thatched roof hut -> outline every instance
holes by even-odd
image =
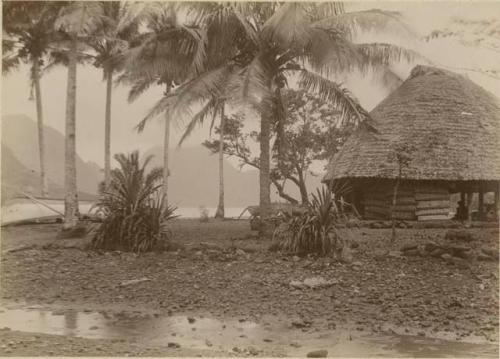
[[[401,169],[401,176],[410,191],[414,193],[416,187],[439,188],[448,192],[466,192],[497,191],[500,178],[500,103],[499,99],[465,77],[445,70],[424,66],[417,66],[412,71],[408,79],[372,111],[373,125],[376,131],[371,131],[367,128],[361,128],[349,138],[330,163],[323,181],[328,182],[348,181],[356,186],[362,185],[366,187],[368,183],[388,186],[397,179]],[[407,163],[402,163],[398,157],[404,151]]]

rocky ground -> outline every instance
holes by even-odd
[[[286,316],[292,325],[304,330],[333,328],[351,324],[359,331],[379,332],[390,326],[401,332],[429,336],[447,332],[458,339],[474,336],[498,343],[498,259],[498,228],[473,228],[465,230],[465,237],[446,235],[447,229],[398,229],[396,242],[390,242],[390,229],[348,229],[352,247],[352,261],[342,263],[326,258],[301,258],[268,251],[269,242],[260,240],[251,232],[247,221],[212,221],[204,224],[194,220],[177,220],[173,224],[176,245],[168,252],[137,255],[129,253],[109,252],[105,253],[83,250],[88,239],[72,240],[56,240],[57,225],[35,225],[6,228],[2,229],[1,297],[3,302],[12,303],[18,302],[86,309],[113,308],[117,310],[138,309],[155,311],[160,314],[207,313],[213,317],[250,319],[258,322],[268,315]],[[89,344],[88,340],[73,338],[67,350],[55,353],[52,345],[38,348],[28,339],[14,349],[9,349],[8,342],[19,336],[24,341],[25,334],[9,331],[0,331],[0,354],[37,355],[92,355],[98,346],[105,348],[101,355],[122,354],[113,345]],[[181,353],[141,349],[126,349],[130,355],[189,355],[206,353]],[[63,339],[48,335],[44,344]],[[82,352],[77,348],[90,348]]]

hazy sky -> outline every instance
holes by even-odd
[[[418,35],[426,35],[435,29],[447,27],[451,18],[456,17],[471,19],[491,19],[500,15],[500,2],[421,2],[365,2],[349,3],[346,9],[359,10],[377,8],[400,11]],[[80,66],[78,70],[77,85],[77,150],[83,159],[103,164],[105,85],[100,71],[89,66],[85,67]],[[132,104],[126,102],[127,88],[116,87],[113,94],[112,123],[112,152],[128,152],[135,149],[145,150],[155,145],[163,145],[163,127],[160,120],[154,120],[140,136],[133,129],[147,111],[161,96],[163,89],[153,88]],[[449,67],[453,71],[462,72],[458,68],[488,68],[497,67],[500,62],[500,53],[487,50],[481,51],[471,47],[466,47],[453,40],[441,40],[429,43],[410,41],[399,38],[378,35],[374,36],[364,36],[362,40],[395,41],[399,44],[415,49],[437,64]],[[64,123],[67,69],[58,67],[43,78],[42,85],[45,123],[64,134]],[[30,94],[27,67],[21,67],[19,71],[2,78],[2,114],[25,114],[36,120],[35,101],[29,101]],[[368,79],[364,79],[359,76],[352,76],[342,81],[369,111],[387,95],[386,91]],[[474,72],[469,72],[467,76],[498,96],[500,92],[500,81]],[[198,145],[209,135],[207,127],[196,132],[184,146]],[[404,77],[408,76],[411,65],[402,65],[397,68],[399,74]],[[171,141],[172,147],[176,145],[181,131],[174,127]]]

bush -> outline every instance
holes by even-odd
[[[277,228],[273,236],[273,241],[283,250],[301,255],[310,254],[326,255],[343,250],[343,243],[342,236],[339,231],[338,225],[345,217],[332,199],[332,195],[330,190],[325,187],[313,194],[309,205],[304,213],[295,215],[285,214],[284,222]]]
[[[175,218],[174,214],[175,208],[167,206],[165,199],[160,192],[162,177],[162,171],[158,168],[153,169],[147,173],[145,168],[151,159],[151,157],[146,158],[143,164],[139,164],[139,155],[137,151],[129,155],[119,154],[114,157],[118,162],[120,167],[112,170],[109,188],[100,187],[100,195],[96,206],[98,215],[103,219],[96,229],[90,248],[98,249],[143,252],[165,247],[165,242],[170,238],[170,232],[167,226],[168,221]]]
[[[209,222],[209,213],[208,209],[204,206],[200,206],[199,208],[200,216],[200,222],[205,223]]]

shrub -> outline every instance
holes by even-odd
[[[114,157],[119,162],[119,168],[112,170],[109,188],[100,187],[100,194],[96,207],[102,221],[97,228],[91,244],[92,249],[118,250],[140,252],[150,251],[156,248],[165,247],[165,242],[170,238],[170,232],[167,226],[168,221],[175,218],[174,214],[175,208],[167,206],[164,196],[160,192],[162,177],[161,169],[155,168],[146,173],[146,168],[152,157],[147,157],[141,166],[138,152],[136,151],[129,155],[119,154]]]
[[[301,255],[313,253],[320,255],[325,255],[341,251],[343,246],[343,237],[340,232],[338,224],[345,219],[344,213],[342,214],[334,201],[330,189],[323,188],[312,195],[310,203],[304,213],[295,215],[285,214],[284,222],[277,228],[273,236],[273,241],[283,250]]]
[[[200,206],[199,208],[200,216],[200,222],[205,223],[209,222],[209,213],[208,209],[204,206]]]

